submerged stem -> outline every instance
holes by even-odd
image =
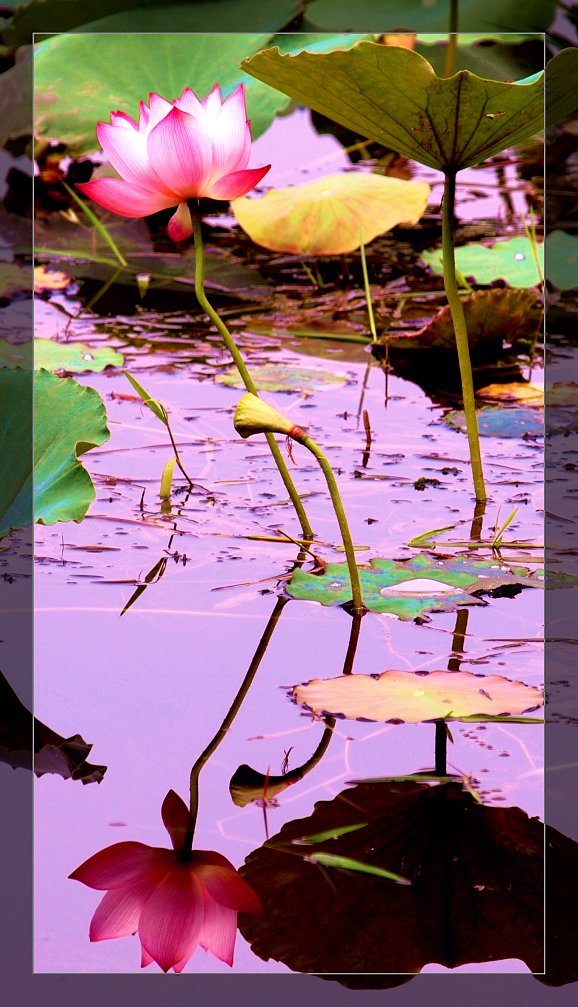
[[[475,404],[475,400],[466,321],[456,282],[454,240],[455,171],[447,170],[445,176],[442,231],[444,286],[450,309],[455,334],[461,380],[463,401],[476,499],[483,503],[487,498],[484,481]]]
[[[230,332],[216,311],[207,299],[204,288],[205,264],[205,255],[200,218],[195,208],[190,206],[194,232],[195,254],[195,292],[199,303],[218,330],[248,392],[258,395],[255,385],[238,348]],[[283,482],[297,514],[304,538],[312,540],[314,536],[304,508],[279,447],[272,433],[266,433],[266,439]]]

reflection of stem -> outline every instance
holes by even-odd
[[[450,0],[450,10],[449,29],[444,70],[444,77],[451,77],[455,72],[457,47],[458,17],[458,0]]]
[[[465,607],[458,610],[456,617],[456,622],[453,636],[452,649],[453,656],[449,659],[448,666],[449,671],[456,672],[460,670],[462,657],[467,629],[469,610]]]
[[[320,447],[305,433],[298,428],[294,428],[295,432],[293,436],[300,443],[307,447],[317,459],[325,477],[341,533],[349,571],[352,591],[354,613],[362,613],[364,609],[362,600],[358,569],[356,564],[353,544],[347,520],[333,471]]]
[[[470,530],[470,540],[473,542],[477,542],[481,541],[481,536],[483,528],[483,521],[485,514],[486,506],[486,502],[476,501],[472,523]]]
[[[449,305],[455,334],[462,388],[463,401],[476,499],[482,502],[487,499],[484,481],[478,431],[473,383],[466,322],[462,303],[459,296],[456,283],[454,241],[455,171],[449,168],[445,175],[442,233],[444,284]]]
[[[447,729],[445,720],[438,720],[435,724],[435,774],[438,776],[447,776]]]
[[[183,844],[183,850],[190,850],[197,816],[199,795],[198,782],[201,771],[214,752],[225,737],[249,690],[283,610],[289,599],[280,597],[277,601],[262,636],[245,677],[235,698],[219,729],[211,741],[193,765],[190,775],[190,790],[189,823],[186,835]]]
[[[359,639],[361,623],[362,617],[366,613],[362,612],[353,614],[350,632],[350,637],[343,667],[342,674],[347,675],[352,673],[354,661]]]
[[[190,206],[194,232],[195,254],[195,290],[198,302],[217,328],[248,392],[258,394],[250,374],[230,332],[208,300],[204,289],[205,255],[201,229],[201,223],[197,210]],[[305,538],[312,539],[313,533],[301,501],[273,433],[266,433],[266,439],[286,489],[295,509]]]
[[[363,420],[366,437],[366,441],[364,453],[362,459],[362,468],[366,468],[369,460],[372,440],[370,423],[368,411],[364,409],[363,412]]]

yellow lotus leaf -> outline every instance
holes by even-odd
[[[66,288],[72,282],[71,277],[65,273],[60,271],[49,270],[43,265],[34,268],[34,288],[37,293],[46,290],[61,290]]]
[[[439,719],[458,720],[463,717],[518,715],[541,706],[543,702],[542,692],[537,688],[497,675],[482,676],[469,672],[432,671],[414,673],[390,669],[380,675],[351,674],[325,680],[317,679],[293,688],[292,695],[296,703],[305,706],[317,714],[377,722],[417,723]]]
[[[400,223],[416,224],[425,210],[430,190],[426,182],[407,181],[375,174],[353,172],[332,175],[299,185],[270,191],[261,198],[242,197],[232,201],[231,206],[239,223],[253,241],[271,250],[307,255],[329,255],[351,252]]]
[[[544,402],[544,388],[543,383],[537,382],[523,383],[525,382],[511,382],[513,383],[496,384],[492,384],[478,390],[476,394],[480,398],[502,401],[523,401],[530,405],[543,406]]]

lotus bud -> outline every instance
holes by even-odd
[[[256,395],[248,392],[240,399],[235,410],[234,425],[237,432],[244,438],[260,433],[279,433],[299,440],[304,437],[304,431],[299,427],[294,425],[283,415]]]

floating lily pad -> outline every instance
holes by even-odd
[[[41,369],[34,377],[34,466],[32,471],[32,426],[31,419],[32,385],[30,372],[18,368],[0,371],[0,417],[3,434],[0,491],[0,537],[32,523],[31,503],[35,521],[47,524],[68,520],[81,521],[96,494],[91,478],[78,459],[81,455],[110,438],[104,403],[96,391],[80,385],[72,379],[60,379]]]
[[[448,78],[437,77],[430,63],[417,53],[404,48],[383,46],[372,42],[360,42],[347,52],[284,55],[276,48],[266,49],[243,61],[241,67],[245,71],[360,135],[436,169],[455,171],[478,163],[534,135],[543,127],[543,72],[513,84],[486,80],[464,70]]]
[[[59,343],[49,339],[34,339],[34,352],[35,370],[43,368],[50,371],[62,370],[71,373],[79,373],[87,371],[98,372],[110,366],[119,367],[123,365],[124,359],[122,354],[107,346],[94,348],[84,343]]]
[[[109,347],[93,348],[84,343],[58,343],[53,340],[37,338],[33,342],[34,370],[45,369],[49,371],[64,371],[69,373],[96,372],[104,370],[107,366],[122,366],[124,359],[122,355]],[[12,344],[4,340],[0,340],[0,367],[16,368],[24,366],[30,357],[30,346]]]
[[[318,369],[311,369],[279,364],[269,364],[251,369],[251,375],[258,390],[277,392],[298,393],[304,391],[319,391],[328,388],[346,384],[349,380],[346,375]],[[237,388],[244,387],[236,368],[232,368],[217,375],[215,379],[217,383]]]
[[[524,408],[498,408],[490,406],[484,406],[477,410],[479,436],[506,438],[534,437],[543,436],[544,432],[544,417],[542,412],[536,409]],[[458,411],[453,411],[444,415],[444,422],[457,429],[466,432],[466,424],[464,412]]]
[[[462,300],[467,327],[470,347],[474,349],[496,344],[501,347],[504,342],[513,345],[520,341],[533,339],[539,331],[542,320],[543,310],[542,302],[535,292],[527,290],[493,289],[478,291]],[[455,350],[455,338],[450,308],[446,304],[427,325],[415,332],[404,334],[400,344],[403,349],[417,349],[430,348]]]
[[[317,802],[312,816],[286,823],[278,834],[248,856],[240,873],[262,899],[264,914],[239,914],[239,928],[255,954],[264,960],[276,959],[298,973],[415,973],[432,961],[452,968],[462,964],[518,957],[537,973],[543,969],[544,917],[544,825],[517,808],[489,807],[479,803],[456,782],[431,787],[420,783],[364,783],[346,789],[330,801]],[[557,962],[575,963],[575,943],[572,938],[577,867],[577,844],[548,828],[548,863],[564,917],[555,926]],[[402,875],[413,883],[405,886],[368,874],[321,867],[320,853],[327,853]],[[336,836],[304,847],[304,837],[328,834]]]
[[[332,175],[283,189],[273,189],[259,199],[243,197],[232,201],[231,206],[240,224],[253,241],[271,250],[311,255],[329,255],[351,252],[400,223],[416,223],[425,211],[430,190],[428,183],[408,181],[372,174],[352,172]]]
[[[358,566],[363,603],[370,611],[393,615],[402,620],[416,619],[431,611],[450,611],[461,605],[484,604],[478,595],[513,587],[543,586],[539,574],[533,574],[525,567],[509,567],[498,562],[456,558],[442,561],[421,552],[407,562],[373,558],[368,565]],[[295,599],[313,601],[325,606],[342,605],[350,601],[352,596],[347,563],[329,563],[322,574],[312,574],[296,568],[286,588],[288,594]]]
[[[556,230],[547,235],[546,242],[547,255],[546,260],[546,279],[560,290],[569,290],[578,287],[578,237],[561,230]]]
[[[395,670],[390,670],[378,675],[347,675],[329,679],[318,679],[293,687],[290,694],[296,703],[306,707],[315,714],[355,720],[395,723],[419,723],[442,719],[457,720],[479,716],[499,716],[524,714],[543,705],[543,695],[539,689],[496,675],[485,676],[467,672],[436,671],[415,673]]]
[[[537,252],[540,269],[537,267],[531,242],[525,237],[518,237],[504,241],[496,241],[491,248],[477,242],[458,247],[455,251],[456,266],[464,276],[471,277],[480,284],[488,284],[498,279],[503,279],[513,288],[530,288],[542,282],[544,271],[544,243],[537,243]],[[431,252],[422,252],[421,257],[430,267],[436,275],[443,275],[443,260],[441,248]]]

